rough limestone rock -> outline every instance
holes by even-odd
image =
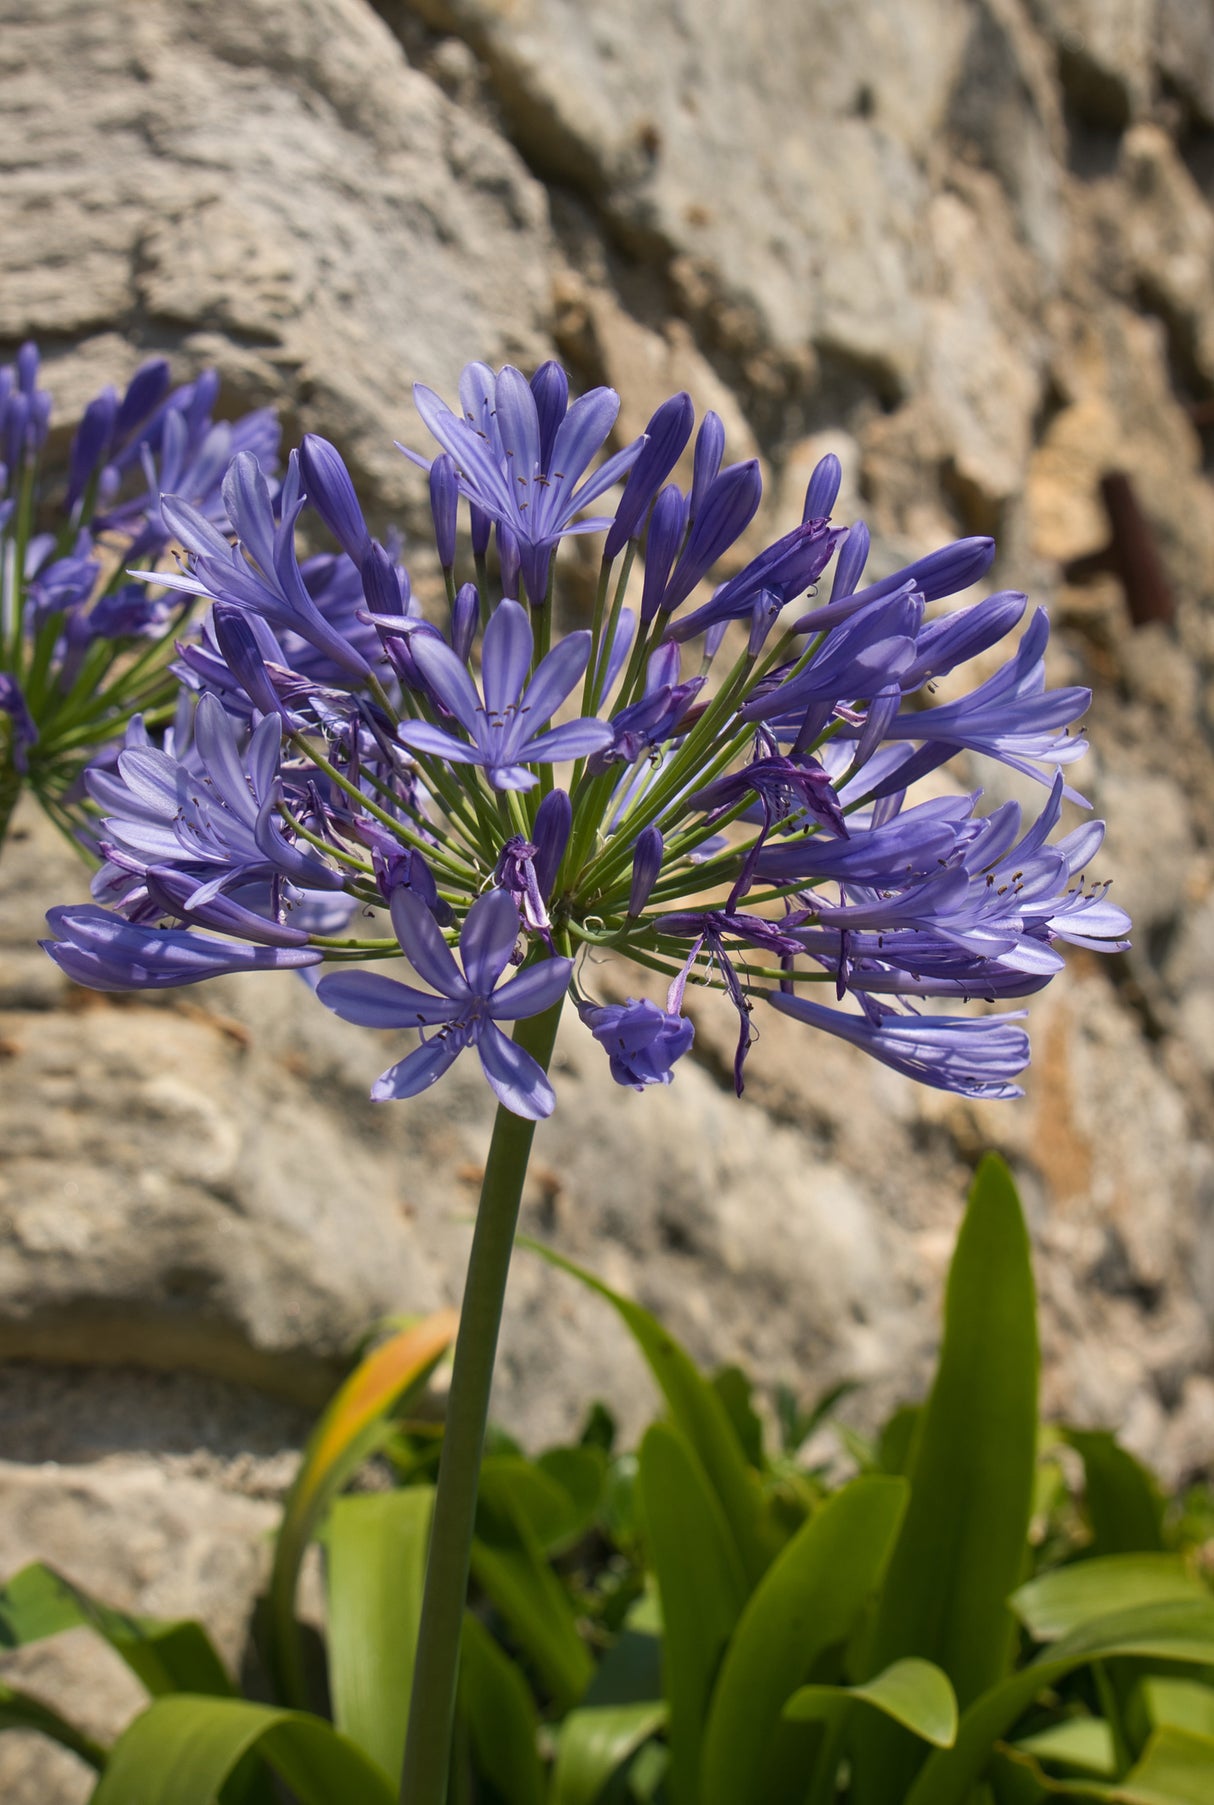
[[[879,570],[961,531],[999,532],[997,583],[1029,588],[1054,614],[1051,679],[1094,688],[1082,788],[1111,826],[1098,866],[1138,918],[1133,951],[1113,961],[1082,955],[1032,1008],[1035,1056],[1023,1105],[981,1106],[926,1092],[771,1013],[738,1103],[729,1082],[737,1022],[721,1000],[692,989],[697,1045],[670,1089],[640,1097],[612,1085],[602,1055],[575,1022],[557,1044],[558,1113],[538,1136],[524,1224],[658,1312],[705,1363],[735,1360],[813,1395],[845,1375],[865,1382],[849,1407],[862,1425],[924,1382],[937,1338],[939,1297],[967,1175],[984,1146],[1001,1147],[1017,1168],[1037,1248],[1048,1412],[1117,1429],[1171,1481],[1214,1467],[1214,604],[1214,216],[1210,204],[1214,21],[1208,0],[922,0],[857,8],[832,0],[712,9],[568,0],[217,0],[0,3],[0,355],[39,334],[63,416],[152,352],[170,352],[183,376],[215,361],[230,409],[275,400],[288,432],[319,428],[351,457],[375,518],[414,517],[420,492],[391,440],[412,437],[411,380],[450,390],[462,361],[563,355],[579,382],[619,385],[629,436],[674,386],[723,414],[734,456],[759,456],[770,483],[762,530],[793,522],[816,457],[841,452],[844,512],[871,522]],[[28,810],[0,869],[0,1421],[0,1568],[46,1557],[117,1605],[205,1616],[233,1666],[264,1570],[265,1536],[313,1408],[376,1318],[457,1300],[490,1120],[488,1092],[464,1061],[422,1106],[373,1107],[366,1092],[397,1044],[336,1021],[297,978],[268,976],[130,1000],[76,992],[34,946],[45,904],[84,895],[84,870]],[[645,1372],[608,1309],[529,1255],[513,1273],[494,1410],[535,1446],[569,1432],[592,1397],[606,1395],[631,1435],[654,1404]],[[77,1633],[0,1662],[0,1669],[109,1736],[139,1703],[127,1673]],[[1113,471],[1129,475],[1175,599],[1175,620],[1133,631],[1099,485]],[[0,1786],[15,1805],[69,1805],[88,1793],[80,1766],[32,1739],[0,1738]],[[642,980],[605,963],[593,971],[606,996],[635,994]],[[1030,790],[998,770],[971,773],[995,802]]]

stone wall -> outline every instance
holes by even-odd
[[[222,370],[229,410],[273,400],[291,437],[311,427],[339,442],[382,520],[419,518],[420,493],[392,440],[414,437],[413,378],[449,391],[463,361],[564,357],[579,381],[620,387],[626,435],[676,386],[723,414],[735,454],[759,454],[769,480],[764,528],[791,524],[811,462],[833,447],[886,568],[961,531],[996,531],[1003,551],[995,576],[1048,602],[1056,626],[1051,675],[1095,689],[1084,787],[1111,825],[1102,866],[1138,923],[1134,951],[1114,961],[1081,956],[1032,1010],[1035,1059],[1023,1105],[981,1106],[924,1092],[777,1017],[753,1053],[742,1103],[727,1090],[729,1023],[698,997],[696,1052],[662,1094],[621,1092],[584,1034],[560,1042],[557,1115],[539,1135],[527,1224],[660,1312],[705,1361],[734,1359],[813,1393],[843,1375],[861,1378],[860,1422],[924,1379],[936,1332],[939,1289],[967,1173],[982,1146],[1006,1150],[1022,1181],[1038,1249],[1050,1412],[1117,1428],[1172,1479],[1213,1465],[1214,1118],[1214,492],[1214,6],[1203,0],[771,0],[769,4],[550,0],[111,0],[0,0],[0,353],[38,336],[62,418],[153,350]],[[366,1089],[385,1061],[372,1038],[325,1013],[293,978],[258,977],[150,1000],[79,994],[32,947],[46,903],[83,895],[85,875],[29,814],[0,871],[0,1352],[11,1360],[1,1383],[0,1569],[40,1555],[129,1608],[205,1614],[235,1662],[274,1511],[308,1415],[371,1321],[456,1298],[489,1119],[483,1086],[457,1071],[426,1104],[373,1108]],[[568,1431],[589,1398],[605,1390],[634,1427],[651,1401],[642,1371],[603,1310],[524,1256],[513,1279],[496,1409],[535,1444]],[[111,1731],[137,1704],[126,1675],[77,1635],[1,1663],[5,1674]],[[11,1805],[69,1805],[88,1790],[72,1759],[11,1735],[0,1746]]]

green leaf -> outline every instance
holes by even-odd
[[[799,1801],[805,1786],[805,1731],[781,1722],[782,1709],[793,1693],[807,1681],[822,1654],[847,1640],[884,1567],[906,1504],[906,1482],[889,1476],[863,1476],[830,1496],[784,1548],[749,1599],[730,1643],[712,1699],[704,1741],[701,1771],[703,1805],[737,1805],[741,1799],[762,1799],[765,1805],[778,1805],[799,1773],[801,1790],[786,1795]]]
[[[753,1407],[751,1382],[743,1370],[736,1365],[728,1365],[721,1368],[712,1376],[711,1383],[722,1403],[749,1464],[758,1471],[763,1470],[764,1460],[762,1424]]]
[[[526,1521],[539,1546],[546,1550],[568,1542],[582,1527],[585,1519],[568,1488],[548,1470],[520,1455],[489,1455],[483,1459],[479,1483],[481,1496],[499,1504],[508,1497],[517,1514]]]
[[[1214,1795],[1214,1738],[1179,1729],[1167,1728],[1156,1731],[1149,1741],[1141,1759],[1126,1777],[1119,1791],[1134,1805],[1209,1805]]]
[[[306,1805],[397,1805],[397,1788],[355,1745],[317,1717],[242,1701],[179,1694],[158,1700],[136,1718],[116,1744],[89,1805],[212,1805],[216,1793],[245,1757],[255,1750]]]
[[[537,1748],[537,1718],[531,1692],[519,1668],[502,1651],[481,1623],[469,1613],[464,1617],[459,1678],[460,1711],[471,1735],[478,1767],[503,1805],[544,1805],[544,1774]]]
[[[1021,1738],[1016,1742],[1016,1748],[1036,1758],[1100,1777],[1111,1777],[1116,1771],[1114,1740],[1109,1724],[1101,1718],[1087,1716],[1068,1718],[1032,1735]]]
[[[720,1501],[748,1578],[754,1584],[769,1564],[777,1541],[765,1519],[761,1490],[719,1396],[683,1350],[648,1312],[610,1289],[591,1274],[540,1243],[521,1237],[520,1242],[609,1302],[631,1332],[665,1396],[673,1416],[694,1449]]]
[[[455,1335],[459,1314],[445,1309],[390,1337],[366,1356],[333,1396],[308,1440],[301,1464],[287,1499],[276,1543],[269,1592],[275,1668],[284,1696],[298,1704],[306,1703],[306,1687],[294,1603],[299,1569],[305,1551],[330,1500],[384,1438],[388,1413],[423,1385]]]
[[[1034,1640],[1049,1643],[1108,1613],[1166,1601],[1210,1597],[1208,1588],[1186,1568],[1180,1557],[1163,1554],[1122,1554],[1075,1562],[1040,1575],[1013,1592],[1009,1603]]]
[[[911,1499],[883,1588],[865,1664],[870,1673],[909,1655],[931,1660],[949,1676],[962,1708],[1002,1678],[1010,1666],[1015,1625],[1006,1601],[1021,1576],[1030,1519],[1036,1459],[1038,1351],[1030,1249],[1018,1197],[1005,1164],[989,1154],[978,1169],[958,1239],[947,1286],[944,1337],[937,1374],[916,1433],[910,1461]],[[897,1725],[878,1721],[856,1750],[855,1788],[858,1805],[880,1805],[903,1796],[922,1757],[918,1747]]]
[[[719,1504],[687,1439],[675,1427],[660,1422],[648,1429],[640,1450],[639,1484],[650,1555],[661,1598],[664,1624],[663,1670],[670,1715],[670,1791],[674,1805],[699,1805],[701,1747],[710,1696],[724,1650],[741,1614],[749,1591],[739,1555]]]
[[[103,1747],[43,1702],[20,1691],[0,1684],[0,1730],[15,1729],[35,1731],[69,1750],[99,1772],[104,1766],[108,1755]]]
[[[907,1794],[902,1805],[963,1805],[986,1767],[995,1743],[1006,1736],[1036,1697],[1082,1666],[1111,1657],[1128,1656],[1204,1666],[1214,1663],[1214,1601],[1195,1599],[1139,1607],[1088,1623],[979,1698],[963,1713],[954,1748],[930,1755]]]
[[[565,1590],[548,1564],[537,1536],[519,1507],[512,1486],[492,1482],[481,1485],[471,1559],[472,1574],[507,1623],[545,1685],[562,1708],[567,1709],[583,1696],[593,1674],[593,1662],[579,1635],[573,1610]]]
[[[1214,1687],[1201,1681],[1152,1676],[1147,1676],[1142,1683],[1143,1699],[1152,1727],[1181,1729],[1214,1737]]]
[[[955,1694],[947,1677],[929,1662],[911,1658],[899,1661],[866,1684],[849,1687],[812,1685],[800,1688],[784,1706],[784,1718],[795,1721],[827,1720],[845,1710],[852,1699],[870,1705],[926,1741],[938,1747],[951,1747],[957,1734],[958,1716]]]
[[[1067,1443],[1078,1452],[1084,1462],[1086,1502],[1093,1535],[1093,1553],[1099,1556],[1138,1552],[1162,1552],[1163,1500],[1151,1476],[1129,1452],[1119,1446],[1111,1432],[1068,1430],[1062,1432]]]
[[[663,1703],[644,1702],[627,1705],[583,1708],[570,1712],[561,1728],[549,1805],[592,1805],[615,1772],[664,1724],[667,1710]]]
[[[327,1533],[328,1659],[334,1723],[390,1775],[398,1774],[402,1765],[408,1703],[411,1693],[434,1495],[432,1488],[418,1486],[390,1492],[354,1495],[336,1499],[329,1516]]]
[[[565,1446],[549,1449],[539,1455],[535,1463],[538,1469],[567,1492],[573,1504],[573,1533],[580,1533],[589,1527],[597,1513],[602,1499],[608,1463],[607,1454],[594,1444],[582,1446]]]
[[[109,1642],[154,1697],[179,1690],[232,1697],[235,1689],[203,1626],[192,1620],[162,1621],[120,1611],[100,1603],[44,1563],[34,1563],[17,1573],[0,1592],[0,1648],[16,1648],[73,1628],[85,1626]]]

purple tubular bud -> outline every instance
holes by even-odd
[[[690,517],[694,520],[709,489],[719,475],[725,447],[725,429],[719,416],[710,410],[705,416],[698,433],[694,452],[692,485],[690,495]]]
[[[113,441],[118,408],[117,394],[112,387],[107,387],[87,407],[72,442],[69,458],[69,480],[66,500],[69,510],[79,500],[99,466],[105,461]]]
[[[406,612],[399,577],[391,556],[378,541],[372,541],[360,564],[360,572],[364,594],[371,614],[402,615]]]
[[[761,499],[762,481],[757,459],[728,467],[712,483],[704,496],[700,510],[693,520],[690,533],[661,604],[664,611],[671,612],[686,599],[721,556],[743,533],[754,517]]]
[[[641,621],[646,623],[653,619],[661,605],[673,562],[686,529],[687,507],[683,495],[675,485],[668,485],[657,497],[650,520],[644,555],[644,578],[641,609]]]
[[[627,913],[631,917],[641,916],[660,872],[664,848],[664,837],[656,825],[651,824],[642,831],[635,843],[632,879]]]
[[[521,564],[520,544],[510,528],[499,521],[496,526],[496,535],[500,564],[500,574],[503,598],[513,600],[518,600],[519,579]],[[534,605],[544,600],[543,595],[529,598]]]
[[[118,410],[114,428],[115,443],[120,443],[142,423],[152,411],[160,405],[168,394],[171,380],[169,364],[165,359],[154,359],[142,365],[136,372],[128,386]]]
[[[20,347],[15,360],[19,390],[28,397],[32,397],[35,392],[40,364],[40,356],[36,344],[32,341],[28,341]]]
[[[814,519],[829,519],[838,496],[842,478],[842,467],[837,456],[831,453],[823,457],[814,469],[807,487],[803,512],[803,521]]]
[[[191,895],[200,888],[196,880],[170,866],[149,868],[144,879],[149,899],[167,914],[178,916],[194,924],[265,945],[292,947],[306,946],[309,937],[304,931],[256,914],[222,892],[218,892],[195,909],[191,907]]]
[[[996,548],[994,540],[988,537],[972,537],[959,540],[916,561],[897,574],[900,581],[912,580],[928,602],[958,593],[979,580],[990,567],[994,559]]]
[[[718,652],[731,622],[726,618],[715,623],[705,631],[703,643],[703,658],[706,664],[711,662]]]
[[[457,474],[453,460],[445,451],[432,461],[429,476],[430,503],[436,544],[443,571],[451,571],[455,562],[458,500],[459,496]]]
[[[37,390],[30,399],[30,411],[28,431],[28,442],[31,450],[41,450],[48,436],[53,403],[51,395],[46,390]]]
[[[536,371],[530,382],[530,389],[535,402],[539,434],[539,467],[542,472],[548,473],[551,456],[557,432],[565,418],[568,406],[568,379],[564,370],[557,362],[549,360]]]
[[[137,925],[96,906],[54,907],[46,916],[57,938],[39,943],[72,981],[99,990],[156,989],[182,986],[244,970],[295,968],[321,963],[322,953],[310,947],[255,946],[232,940],[221,940],[189,931],[165,930]]]
[[[335,447],[319,435],[305,434],[300,448],[299,459],[308,502],[356,565],[361,565],[370,547],[370,536],[348,470]]]
[[[550,898],[568,842],[572,820],[572,804],[567,791],[555,787],[542,800],[537,810],[532,832],[532,839],[536,849],[533,861],[533,868],[540,893],[545,902]]]
[[[613,560],[638,530],[651,503],[682,453],[689,439],[694,416],[694,409],[690,396],[682,391],[658,407],[646,428],[646,443],[628,474],[613,523],[605,540],[604,559]]]
[[[279,714],[290,726],[294,726],[272,683],[252,627],[242,611],[237,607],[217,602],[212,609],[212,623],[216,644],[230,672],[258,710],[264,715]]]
[[[493,523],[492,517],[476,505],[469,502],[471,543],[474,557],[483,558],[488,548]]]
[[[460,660],[466,663],[470,655],[479,618],[480,608],[478,591],[473,583],[466,583],[458,590],[452,612],[451,639],[452,648]]]
[[[831,592],[831,600],[847,597],[855,592],[866,565],[871,543],[869,530],[863,521],[857,521],[847,532],[846,538],[839,551]]]

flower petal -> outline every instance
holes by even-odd
[[[416,633],[411,636],[409,646],[410,654],[432,691],[474,739],[483,717],[479,695],[468,671],[444,640],[431,634]]]
[[[341,1018],[365,1027],[380,1029],[416,1028],[421,1025],[434,1025],[455,1019],[462,1005],[457,1001],[437,997],[375,972],[356,969],[327,973],[316,985],[316,994],[322,1003]]]
[[[404,1059],[381,1074],[372,1087],[370,1094],[372,1101],[400,1100],[418,1095],[438,1081],[450,1067],[467,1044],[466,1038],[456,1034],[444,1034],[433,1037],[414,1050]]]
[[[460,951],[468,986],[474,996],[484,998],[490,995],[510,960],[520,932],[520,917],[515,903],[505,889],[493,889],[478,898],[469,911],[460,937]]]
[[[393,890],[388,904],[394,929],[401,946],[413,967],[423,979],[444,996],[463,1003],[470,998],[469,988],[431,912],[415,894],[402,886]]]
[[[551,957],[528,967],[495,991],[488,1012],[493,1020],[518,1020],[540,1013],[555,1004],[567,988],[572,974],[573,960],[561,957]]]
[[[529,673],[534,641],[527,610],[516,601],[503,598],[490,619],[484,633],[482,657],[482,681],[486,708],[490,717],[499,716],[519,703]]]
[[[486,1021],[477,1038],[477,1048],[485,1076],[500,1103],[514,1114],[529,1120],[539,1120],[550,1116],[555,1106],[555,1094],[543,1070],[530,1055],[511,1040],[491,1021]]]

